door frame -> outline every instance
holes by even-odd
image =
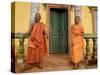
[[[66,5],[66,7],[64,5],[61,5],[61,4],[60,5],[59,4],[57,5],[57,4],[49,4],[47,5],[47,11],[48,12],[47,15],[48,15],[48,33],[49,33],[49,35],[50,35],[49,27],[50,28],[50,8],[62,8],[68,10],[67,14],[68,13],[68,54],[70,54],[70,50],[71,50],[71,23],[70,22],[71,22],[71,19],[70,18],[71,18],[71,6],[70,5]],[[50,52],[49,47],[48,48],[49,51],[48,51],[48,54]],[[49,39],[48,39],[48,46],[49,46]],[[50,37],[50,36],[49,37]]]

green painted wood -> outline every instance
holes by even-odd
[[[50,38],[50,52],[53,53],[53,52],[56,53],[59,48],[58,49],[59,45],[58,42],[59,44],[59,40],[58,36],[59,38],[58,29],[58,14],[55,12],[51,11],[51,19],[50,17],[51,21],[51,31],[50,35],[51,33]]]
[[[88,60],[89,53],[90,51],[89,40],[90,39],[86,38],[86,59]]]
[[[86,41],[86,65],[85,66],[86,66],[86,69],[88,67],[88,64],[95,63],[97,62],[97,58],[96,57],[97,57],[97,54],[96,53],[97,53],[97,42],[96,41],[97,41],[97,34],[85,34],[83,36]],[[90,46],[89,46],[89,41],[91,39],[93,40],[93,55],[92,55],[92,59],[87,58],[89,57],[89,53],[90,53]],[[92,60],[92,59],[94,59]],[[90,63],[90,62],[92,62]]]
[[[67,10],[59,9],[51,9],[50,16],[50,44],[49,48],[50,46],[49,50],[50,48],[50,53],[67,53],[68,51],[67,52],[68,48],[68,15],[66,11]]]
[[[20,37],[19,40],[19,48],[18,49],[20,54],[23,54],[24,52],[24,38]]]
[[[24,38],[28,38],[30,36],[28,35],[23,36],[23,33],[11,33],[11,39],[15,39]]]
[[[61,53],[68,53],[68,49],[67,51],[68,47],[68,14],[67,16],[68,13],[66,11],[62,13],[61,18],[61,23],[60,24],[62,25],[59,25],[59,28],[61,28],[60,37],[60,49]]]
[[[97,39],[96,38],[92,38],[93,42],[93,54],[92,59],[96,59],[97,53]]]
[[[88,33],[84,33],[83,37],[86,38],[92,39],[93,38],[97,38],[97,34]]]
[[[23,58],[24,56],[24,39],[29,37],[29,35],[27,35],[23,36],[23,33],[12,33],[11,36],[12,39],[19,39],[19,43],[18,54],[18,58]]]
[[[27,35],[23,36],[23,33],[12,33],[11,35],[11,39],[19,39],[19,44],[18,53],[17,64],[19,68],[20,66],[20,69],[23,69],[24,67],[24,39],[29,37],[29,35]]]
[[[95,59],[97,55],[96,56],[97,47],[97,43],[96,42],[97,38],[97,34],[91,34],[85,33],[83,36],[85,40],[86,38],[86,60],[88,58],[89,52],[90,51],[89,44],[89,39],[92,39],[93,41],[93,54],[92,58]]]

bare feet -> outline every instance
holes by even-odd
[[[42,63],[38,63],[37,66],[39,69],[43,69],[43,64]]]
[[[74,63],[74,69],[78,69],[79,68],[78,64]]]
[[[27,64],[23,70],[23,71],[32,69],[32,65],[31,64]]]

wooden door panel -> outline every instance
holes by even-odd
[[[67,53],[68,51],[67,52],[68,48],[68,20],[67,22],[68,18],[67,20],[68,15],[65,10],[62,10],[54,9],[50,11],[50,42],[49,40],[50,44],[49,45],[50,53]]]

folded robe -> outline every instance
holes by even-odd
[[[33,25],[31,34],[29,40],[28,47],[27,58],[26,62],[31,64],[38,63],[41,61],[45,53],[47,53],[47,49],[45,36],[44,33],[45,25],[41,22],[37,23],[34,23]]]

